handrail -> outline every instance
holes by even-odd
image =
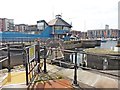
[[[0,63],[8,59],[8,57],[5,58],[0,61]]]
[[[8,57],[6,56],[0,56],[0,60],[2,58]]]
[[[36,45],[38,44],[34,44],[32,45],[24,48],[27,49],[35,45]]]
[[[7,47],[3,47],[5,48],[0,48],[0,50],[7,49]]]
[[[22,53],[18,53],[20,54],[9,55],[12,56],[19,56],[24,54]]]

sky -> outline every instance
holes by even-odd
[[[27,24],[32,25],[36,24],[38,20],[44,20],[47,22],[55,18],[55,15],[60,14],[61,14],[63,19],[73,26],[72,29],[74,30],[81,31],[85,31],[93,29],[104,29],[106,24],[109,25],[109,28],[116,29],[118,28],[118,1],[120,0],[0,0],[0,18],[5,18],[14,19],[14,23],[17,24]]]

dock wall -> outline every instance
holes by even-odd
[[[107,57],[103,56],[105,57],[99,55],[87,54],[87,67],[89,67],[95,69],[104,70],[102,69],[113,70],[120,70],[120,65],[119,67],[120,61],[120,60],[116,58],[115,60],[115,58]],[[107,61],[108,62],[105,62],[105,58]]]

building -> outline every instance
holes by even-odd
[[[25,41],[27,37],[27,41],[29,37],[30,40],[35,40],[37,38],[38,40],[38,38],[42,40],[48,40],[48,39],[50,40],[54,38],[65,40],[70,40],[70,38],[71,32],[70,34],[71,28],[72,26],[65,21],[61,18],[61,15],[56,15],[56,18],[47,23],[45,22],[47,21],[43,20],[37,21],[37,24],[35,25],[28,25],[28,26],[23,24],[19,25],[17,25],[15,26],[15,30],[19,32],[1,32],[0,35],[3,35],[2,39],[3,37],[6,42],[6,40],[9,41],[15,41],[12,39],[18,40],[15,38],[21,39],[22,37],[22,41],[24,37],[24,41]],[[25,33],[20,33],[23,32]]]
[[[25,33],[32,34],[39,34],[39,32],[37,28],[37,25],[28,25],[28,27],[25,31]]]
[[[80,39],[81,37],[81,31],[72,30],[70,31],[71,35],[71,40],[72,38],[75,39],[73,38]]]
[[[67,40],[69,36],[70,32],[72,26],[65,21],[63,20],[61,15],[56,15],[56,18],[48,22],[48,24],[51,28],[52,26],[52,33],[50,34],[52,34],[54,38],[58,38],[62,39],[63,38]]]
[[[15,27],[15,31],[20,32],[26,32],[24,31],[28,30],[28,25],[26,24],[16,24]]]
[[[120,30],[116,29],[109,29],[109,26],[107,25],[106,24],[105,29],[100,29],[92,30],[88,30],[87,33],[89,39],[96,39],[107,38],[105,39],[112,38],[116,38],[116,39],[120,37]]]
[[[0,31],[14,31],[14,20],[13,19],[1,18],[0,19]]]
[[[120,0],[118,3],[118,28],[120,31]]]
[[[48,27],[48,22],[47,24],[45,20],[40,20],[38,21],[37,22],[37,27],[39,34],[46,28]]]
[[[81,32],[81,39],[88,39],[87,32]]]
[[[87,31],[88,37],[89,39],[93,39],[104,38],[119,38],[120,36],[120,30],[116,29],[106,29],[108,30],[104,29],[98,29],[94,30],[89,30]]]

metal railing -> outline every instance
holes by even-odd
[[[10,72],[10,57],[9,44],[7,44],[6,47],[2,47],[0,48],[0,52],[6,49],[7,51],[7,55],[4,55],[0,56],[1,70],[3,68],[2,63],[3,65],[3,62],[7,61],[8,66],[7,64],[8,68],[7,66],[8,69],[8,72]]]

